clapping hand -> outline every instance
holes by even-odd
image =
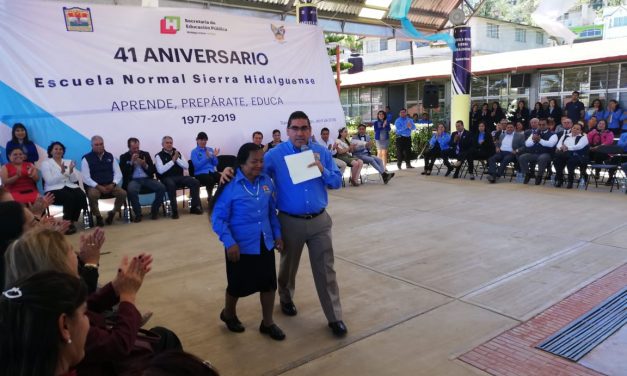
[[[36,199],[34,203],[28,205],[29,210],[33,213],[37,215],[41,215],[48,207],[54,203],[55,198],[52,193],[48,192],[43,196]]]
[[[227,167],[222,171],[219,183],[220,185],[225,184],[231,180],[234,175],[234,171],[232,167]]]
[[[62,234],[65,234],[69,228],[71,222],[67,220],[58,220],[51,216],[43,216],[40,220],[40,225],[44,227],[58,232]]]
[[[69,173],[72,174],[76,165],[73,159],[70,163],[69,168]]]
[[[86,234],[81,235],[79,243],[79,257],[84,263],[89,264],[99,264],[100,254],[101,248],[105,241],[105,233],[101,228],[97,228],[92,233]]]
[[[129,261],[128,256],[124,256],[122,260],[116,276],[112,282],[112,285],[116,293],[119,297],[121,301],[128,302],[134,304],[135,302],[136,295],[142,284],[145,276],[151,269],[152,256],[148,254],[143,253],[132,258],[130,262]]]

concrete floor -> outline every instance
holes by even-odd
[[[237,314],[247,328],[241,335],[228,332],[219,318],[226,283],[223,250],[205,217],[183,214],[178,221],[167,219],[107,227],[106,255],[101,258],[101,282],[113,275],[122,256],[149,250],[155,257],[154,267],[143,285],[138,304],[141,309],[155,312],[149,325],[165,325],[181,336],[185,349],[212,362],[224,375],[474,375],[483,374],[455,357],[529,318],[606,273],[627,262],[627,195],[602,189],[589,192],[505,183],[491,185],[484,181],[454,180],[440,176],[423,177],[419,169],[400,171],[388,185],[373,183],[331,192],[329,210],[333,219],[336,265],[348,337],[339,340],[330,335],[315,292],[307,257],[302,258],[295,300],[300,314],[289,318],[276,311],[275,321],[288,334],[284,342],[276,342],[257,332],[261,316],[259,300],[254,296],[240,300]]]

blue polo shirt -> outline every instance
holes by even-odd
[[[317,214],[325,209],[328,203],[326,188],[340,189],[342,180],[341,174],[329,151],[324,147],[316,143],[309,143],[308,147],[315,153],[319,154],[324,170],[320,177],[293,185],[284,157],[301,152],[289,140],[276,146],[264,155],[264,170],[274,181],[277,193],[277,208],[281,211],[295,215]]]
[[[191,153],[191,159],[194,166],[194,175],[207,174],[213,172],[215,172],[218,164],[218,159],[215,155],[214,149],[209,147],[203,148],[197,146]],[[206,150],[209,150],[210,156],[211,157],[207,157]]]
[[[262,173],[251,183],[238,168],[232,183],[228,183],[216,201],[212,214],[212,228],[226,248],[238,244],[241,254],[260,254],[260,238],[263,238],[266,248],[271,251],[274,247],[274,241],[281,238],[281,230],[276,211],[274,194],[275,190],[271,179],[266,175]]]
[[[407,137],[411,137],[411,132],[416,129],[415,125],[412,119],[408,117],[404,118],[400,117],[395,120],[396,134],[398,136]],[[407,125],[408,121],[411,125],[411,128],[407,128]]]
[[[577,123],[580,120],[584,120],[582,119],[581,118],[581,111],[585,110],[585,106],[584,105],[581,101],[573,102],[571,101],[566,104],[564,108],[566,112],[566,116],[571,119],[573,123]]]

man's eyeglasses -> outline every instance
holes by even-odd
[[[289,130],[290,129],[295,132],[302,131],[300,132],[305,132],[309,130],[311,128],[308,126],[297,127],[295,126],[290,126]]]

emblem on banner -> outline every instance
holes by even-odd
[[[284,42],[285,35],[286,29],[285,31],[285,26],[276,26],[272,24],[271,25],[271,29],[273,33],[276,40],[280,42]]]
[[[180,32],[180,17],[174,16],[165,16],[164,18],[160,20],[160,30],[161,34],[176,34],[179,30]]]
[[[67,31],[88,32],[93,32],[93,25],[90,8],[85,8],[85,9],[76,7],[68,8],[63,6],[63,9]]]

